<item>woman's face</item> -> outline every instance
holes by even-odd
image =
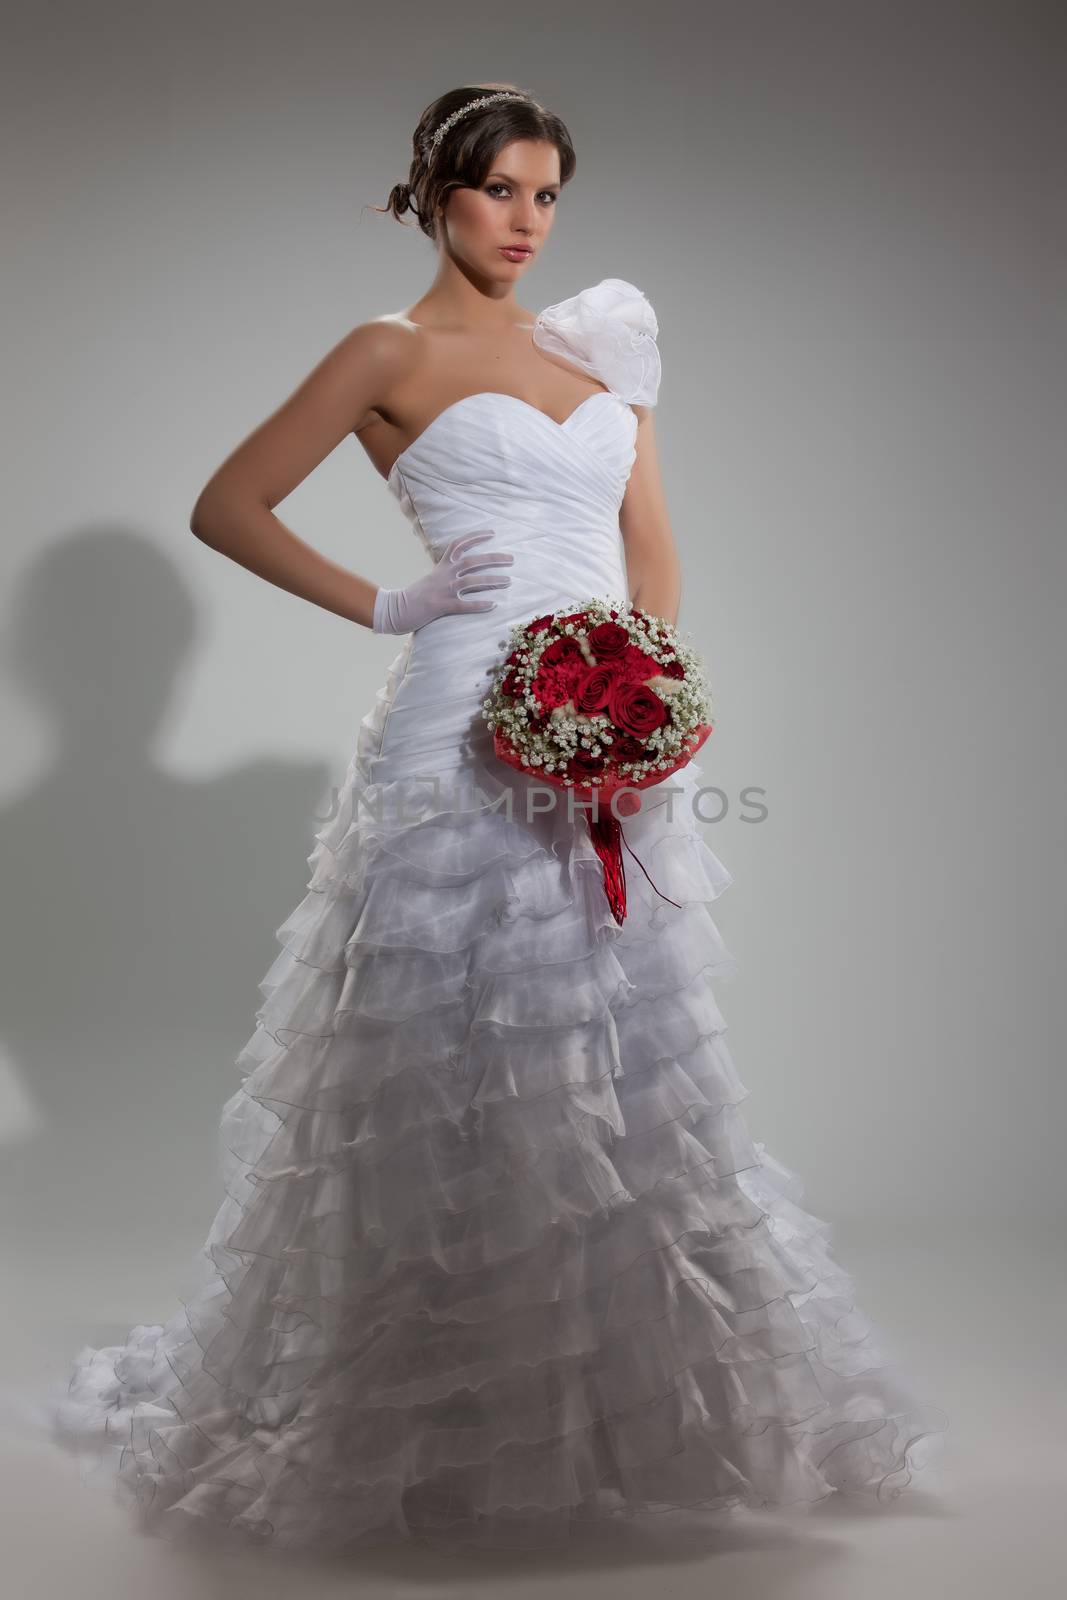
[[[512,281],[521,275],[545,242],[552,226],[560,189],[559,153],[555,145],[546,141],[517,140],[500,149],[481,187],[457,187],[448,192],[441,215],[443,247],[475,273],[486,278]],[[522,254],[505,254],[506,247],[520,247]]]

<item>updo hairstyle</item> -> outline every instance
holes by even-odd
[[[452,188],[481,186],[500,150],[517,139],[552,143],[559,152],[561,184],[566,184],[576,171],[576,157],[568,131],[560,119],[515,85],[498,82],[455,88],[434,100],[422,113],[413,136],[413,154],[407,181],[393,186],[385,206],[372,209],[392,214],[398,221],[410,210],[423,233],[435,243],[438,237],[437,210]],[[436,148],[431,142],[434,131],[454,113],[477,98],[503,90],[522,95],[522,99],[501,100],[469,111],[448,128]]]

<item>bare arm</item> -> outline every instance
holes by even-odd
[[[324,356],[288,399],[244,440],[217,469],[199,494],[188,524],[195,537],[271,583],[347,619],[371,627],[378,585],[339,565],[303,541],[274,514],[273,507],[290,494],[348,433],[361,426],[384,390],[405,368],[411,353],[402,328],[370,323],[355,328]]]
[[[673,624],[677,623],[681,591],[681,570],[670,522],[660,470],[651,408],[638,407],[637,453],[620,511],[620,522],[626,558],[627,575],[632,603]]]

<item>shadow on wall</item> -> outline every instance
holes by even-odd
[[[195,604],[175,566],[153,543],[127,530],[93,527],[53,545],[22,579],[4,636],[5,663],[17,684],[54,723],[59,756],[34,787],[0,810],[0,851],[6,866],[0,961],[0,1204],[10,1227],[43,1236],[172,1224],[193,1206],[192,1232],[214,1212],[219,1196],[199,1183],[216,1171],[215,1128],[222,1105],[240,1082],[233,1058],[254,1029],[260,979],[278,950],[272,935],[304,893],[318,816],[328,812],[327,768],[263,759],[213,779],[189,783],[154,764],[154,745],[196,634]]]

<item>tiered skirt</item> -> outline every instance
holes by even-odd
[[[828,1226],[803,1208],[800,1180],[750,1137],[715,986],[736,971],[711,912],[732,877],[706,844],[692,809],[702,770],[695,761],[623,823],[628,892],[627,920],[615,923],[586,826],[563,805],[527,814],[528,777],[479,760],[442,791],[422,777],[372,778],[403,654],[366,718],[333,812],[316,836],[306,894],[281,927],[254,1033],[236,1060],[241,1082],[220,1116],[223,1199],[206,1238],[198,1284],[168,1323],[135,1326],[122,1346],[82,1349],[52,1415],[57,1436],[155,1532],[168,1537],[228,1534],[292,1549],[339,1550],[382,1540],[538,1546],[587,1522],[681,1508],[806,1506],[842,1489],[885,1501],[902,1491],[947,1418],[919,1400],[831,1251]]]

